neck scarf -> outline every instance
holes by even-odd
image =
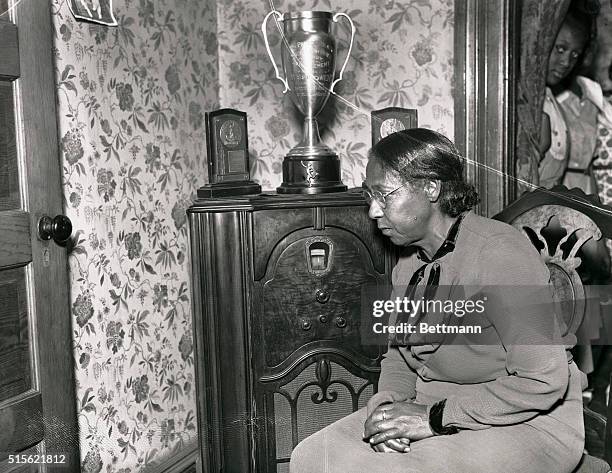
[[[444,241],[430,260],[420,248],[416,251],[418,259],[425,262],[412,276],[403,299],[414,300],[418,285],[424,278],[428,266],[431,265],[431,269],[424,289],[423,298],[424,301],[430,300],[434,297],[439,284],[440,276],[440,265],[437,260],[454,251],[457,237],[461,223],[465,215],[461,213],[457,219],[450,228]],[[396,321],[396,325],[405,324],[417,325],[426,314],[426,310],[422,308],[418,316],[414,317],[412,322],[410,315],[406,312],[399,312]],[[409,340],[411,337],[415,342],[418,337],[413,337],[408,333],[398,333],[391,335],[390,340],[392,345],[404,346],[410,344],[417,344]]]

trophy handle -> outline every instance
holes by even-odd
[[[267,33],[267,22],[271,15],[274,15],[278,17],[278,19],[282,20],[282,14],[276,10],[272,10],[266,15],[264,19],[261,27],[264,39],[266,49],[275,71],[276,77],[278,79],[284,84],[285,88],[282,93],[286,93],[289,89],[288,83],[286,79],[280,76],[278,68],[271,52],[268,40]],[[281,34],[282,36],[282,29]]]
[[[346,17],[350,24],[351,28],[351,37],[348,51],[346,57],[339,74],[338,79],[334,80],[330,87],[330,92],[333,93],[334,91],[334,86],[342,79],[344,71],[350,57],[353,45],[354,38],[355,32],[355,28],[353,23],[350,17],[347,14],[339,12],[341,13],[336,13],[333,17],[333,21],[337,22],[338,17]]]

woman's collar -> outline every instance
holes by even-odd
[[[417,257],[428,264],[441,258],[447,254],[452,252],[455,248],[457,236],[461,225],[461,223],[467,212],[464,212],[458,216],[449,229],[445,238],[441,245],[440,245],[431,260],[421,248],[417,248]]]

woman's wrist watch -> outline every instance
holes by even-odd
[[[443,419],[443,413],[446,401],[446,398],[432,405],[429,411],[429,425],[432,431],[436,435],[448,435],[457,433],[458,431],[457,427],[449,426],[445,427],[442,425]]]

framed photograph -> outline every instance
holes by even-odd
[[[78,20],[92,22],[108,26],[117,26],[118,24],[113,13],[112,0],[68,0],[69,7],[74,17]]]
[[[411,109],[396,107],[390,107],[378,110],[371,111],[371,123],[372,147],[381,139],[390,134],[404,129],[413,128],[418,126],[418,114],[416,109]]]

